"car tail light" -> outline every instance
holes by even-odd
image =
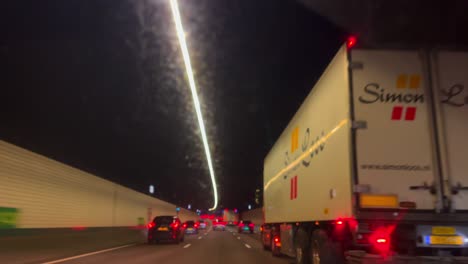
[[[200,227],[199,226],[197,223],[193,226],[196,228]]]
[[[156,225],[155,224],[154,222],[150,222],[147,226],[149,230],[150,229],[152,228]]]
[[[184,223],[183,226],[183,228],[186,228],[187,226],[188,225]]]
[[[175,222],[170,225],[173,229],[177,229],[179,225],[177,222]]]
[[[248,227],[254,227],[254,224],[252,223],[248,225],[250,226]]]

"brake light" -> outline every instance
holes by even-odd
[[[379,244],[383,244],[387,243],[387,239],[385,238],[378,238],[377,240],[376,238],[376,243]]]
[[[171,226],[173,229],[178,229],[176,228],[180,225],[176,222],[174,223],[172,223]]]
[[[394,225],[389,227],[381,227],[376,229],[369,237],[369,242],[380,254],[385,256],[389,254],[391,249],[391,235],[394,229]]]
[[[254,224],[252,223],[248,225],[250,226],[248,227],[254,227]]]
[[[339,225],[343,225],[344,222],[340,220],[339,220],[335,222],[337,223],[335,224]]]
[[[198,229],[199,225],[197,223],[194,225],[196,229],[197,227]]]
[[[354,36],[350,36],[347,40],[346,45],[348,49],[350,49],[354,47],[355,46],[357,42],[357,38]]]
[[[147,226],[149,230],[150,229],[152,228],[156,225],[155,224],[154,222],[150,222]]]
[[[188,225],[184,223],[183,226],[183,228],[186,228],[187,226]]]
[[[276,247],[281,247],[281,243],[280,238],[279,236],[275,236],[273,240],[275,244]]]

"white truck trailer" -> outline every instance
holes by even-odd
[[[264,211],[265,223],[262,235],[264,247],[272,250],[274,255],[285,254],[296,258],[296,263],[342,263],[346,257],[364,260],[375,256],[395,260],[403,256],[417,259],[421,256],[444,256],[450,258],[468,256],[468,52],[445,49],[382,49],[357,47],[353,38],[341,47],[269,153],[264,160]]]

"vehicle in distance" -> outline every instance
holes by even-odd
[[[214,220],[212,224],[213,224],[213,230],[217,231],[222,230],[220,231],[225,231],[226,227],[226,224],[223,222],[218,220]]]
[[[231,210],[233,209],[227,209],[227,208],[223,210],[222,215],[222,220],[229,226],[234,226],[238,224],[239,220],[239,214],[237,213],[237,209]]]
[[[200,220],[198,221],[199,229],[206,229],[207,226],[205,221],[204,220]]]
[[[199,226],[195,221],[189,220],[190,221],[186,221],[183,225],[183,228],[185,232],[185,234],[198,234],[198,230]]]
[[[468,52],[454,49],[424,47],[419,49],[386,46],[382,49],[374,45],[356,44],[355,38],[340,48],[303,103],[264,160],[264,218],[269,227],[264,230],[264,242],[269,229],[269,240],[279,239],[278,243],[264,243],[265,246],[280,246],[280,252],[295,258],[297,263],[343,263],[345,255],[352,256],[356,263],[387,255],[408,258],[408,262],[427,256],[468,257],[468,163],[465,159],[468,155],[468,88]]]
[[[179,218],[175,216],[156,216],[153,221],[148,224],[148,231],[147,240],[148,244],[159,243],[157,242],[168,241],[178,243],[184,240],[184,233],[182,227],[181,222]]]
[[[240,233],[247,232],[254,233],[254,229],[255,225],[249,220],[243,220],[239,222],[238,227],[238,232]]]

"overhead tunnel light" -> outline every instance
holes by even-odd
[[[177,0],[170,0],[171,7],[174,21],[181,50],[185,65],[186,71],[193,100],[197,118],[200,129],[201,134],[206,157],[208,165],[210,175],[212,183],[214,199],[213,207],[209,209],[211,211],[216,209],[218,204],[218,195],[215,175],[214,171],[207,137],[205,127],[198,96],[194,77],[189,54],[185,38],[185,34],[182,23]]]

